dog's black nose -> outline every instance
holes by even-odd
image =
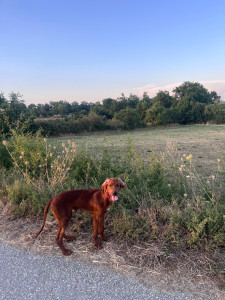
[[[117,195],[117,191],[114,191],[113,194],[115,197]]]

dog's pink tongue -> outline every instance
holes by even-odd
[[[112,198],[112,201],[117,201],[118,199],[118,197],[116,196],[112,196],[111,200]]]

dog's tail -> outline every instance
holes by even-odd
[[[50,206],[53,199],[53,197],[46,205],[44,211],[44,217],[42,225],[40,229],[35,236],[35,240],[42,231],[45,225],[45,223],[47,216],[48,211]]]

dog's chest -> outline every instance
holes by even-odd
[[[106,211],[110,211],[110,210],[112,203],[109,201],[107,201],[106,207]]]

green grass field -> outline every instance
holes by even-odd
[[[107,133],[103,133],[73,136],[57,138],[52,138],[51,141],[56,146],[69,139],[70,139],[76,143],[78,149],[84,149],[94,155],[97,155],[104,145],[114,152],[120,152],[125,150],[128,139],[131,138],[136,149],[146,158],[151,151],[160,152],[165,152],[167,144],[170,140],[174,144],[180,157],[184,154],[193,154],[193,163],[200,174],[204,176],[210,176],[213,171],[217,168],[217,159],[221,159],[221,162],[225,154],[225,126],[221,125],[193,125],[189,126],[182,126],[162,128],[148,129],[127,132]]]

